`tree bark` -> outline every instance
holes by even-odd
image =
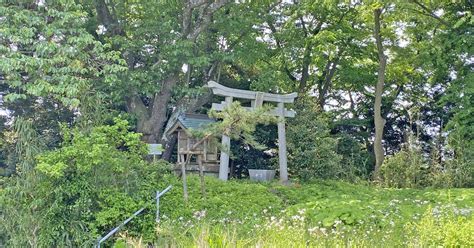
[[[385,123],[385,119],[382,117],[381,112],[382,96],[384,85],[385,78],[386,58],[384,54],[382,42],[382,38],[380,32],[380,17],[382,12],[382,8],[374,9],[374,21],[375,23],[374,34],[376,41],[377,48],[379,61],[378,78],[375,91],[374,112],[375,137],[374,142],[374,152],[376,161],[375,163],[374,176],[377,180],[379,176],[379,171],[384,159],[384,150],[382,142],[383,136],[383,132]]]
[[[311,52],[312,48],[308,41],[308,44],[305,45],[305,49],[304,54],[302,68],[302,75],[299,83],[298,94],[299,95],[303,95],[306,93],[307,87],[307,81],[309,77],[309,68],[311,61]]]
[[[319,105],[321,110],[324,110],[324,106],[326,102],[326,99],[327,95],[332,83],[332,80],[336,71],[341,55],[342,57],[342,52],[339,52],[336,58],[332,61],[328,59],[328,61],[322,76],[319,81],[318,88],[319,91],[318,102]]]
[[[155,94],[152,107],[151,114],[150,118],[146,121],[150,130],[138,130],[144,133],[144,140],[151,143],[160,142],[163,132],[163,128],[167,120],[168,104],[171,100],[172,92],[173,87],[178,83],[179,77],[177,73],[173,73],[166,78],[163,82],[161,90]],[[151,133],[146,133],[147,131],[151,131]]]
[[[119,24],[119,23],[114,17],[111,13],[107,4],[105,0],[96,0],[95,3],[95,7],[97,14],[97,18],[99,22],[100,23],[105,26],[108,32],[113,35],[124,35],[123,29],[122,28]]]
[[[174,135],[170,137],[165,147],[163,148],[165,149],[163,153],[161,158],[167,161],[170,161],[173,153],[173,151],[177,143],[177,137],[178,136]]]

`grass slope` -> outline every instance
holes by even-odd
[[[385,189],[367,185],[357,185],[336,181],[323,181],[300,185],[282,186],[277,183],[262,184],[245,181],[230,181],[225,183],[213,178],[206,178],[206,197],[200,194],[199,178],[189,177],[190,199],[186,205],[183,201],[180,182],[170,177],[163,184],[171,183],[175,187],[162,201],[163,220],[155,231],[154,241],[157,246],[182,247],[309,247],[332,246],[376,246],[380,247],[395,246],[474,246],[474,241],[470,234],[474,233],[474,222],[472,216],[474,208],[474,189]],[[126,237],[123,242],[139,248],[144,241]]]

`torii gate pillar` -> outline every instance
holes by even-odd
[[[230,152],[230,137],[224,134],[223,133],[221,144],[223,149],[221,150],[220,161],[219,175],[219,179],[226,181],[228,180],[229,168],[229,156],[228,149]],[[225,103],[227,106],[231,104],[233,99],[230,95],[225,98]]]
[[[284,119],[285,114],[284,111],[285,111],[283,103],[278,103],[279,118],[278,119],[278,138],[279,156],[280,178],[280,182],[284,184],[288,184],[288,179],[287,158],[286,134],[285,125],[285,117]]]
[[[269,111],[269,114],[278,116],[278,137],[279,155],[280,177],[280,182],[284,184],[288,184],[287,153],[285,123],[285,117],[294,117],[296,113],[292,110],[288,110],[284,108],[284,103],[292,103],[298,94],[294,93],[284,95],[259,92],[229,88],[212,81],[208,81],[207,86],[213,90],[213,94],[225,97],[225,102],[211,104],[213,109],[217,111],[221,111],[232,103],[233,98],[250,99],[252,103],[252,107],[244,107],[250,111],[251,111],[258,107],[261,107],[264,101],[277,103],[277,107]],[[229,155],[227,151],[230,147],[230,138],[223,134],[222,139],[223,152],[222,150],[221,155],[220,162],[219,179],[224,180],[224,181],[228,180],[229,166]]]

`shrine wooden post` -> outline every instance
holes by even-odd
[[[210,80],[207,85],[213,92],[213,94],[225,97],[225,101],[218,103],[213,103],[211,108],[217,111],[221,111],[232,103],[234,98],[245,99],[251,100],[251,107],[243,107],[249,111],[252,111],[257,108],[262,106],[264,102],[273,102],[277,103],[277,107],[269,111],[270,115],[278,116],[278,136],[279,156],[280,180],[283,184],[288,182],[287,156],[285,122],[285,117],[294,117],[296,112],[284,108],[284,103],[293,103],[297,95],[296,93],[286,94],[275,94],[244,90],[229,88]],[[227,151],[230,147],[230,138],[223,134],[222,141],[222,145],[224,149],[221,153],[219,175],[219,179],[224,180],[228,180],[229,164],[229,155]]]

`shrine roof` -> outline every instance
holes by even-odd
[[[181,123],[184,128],[189,129],[200,129],[210,124],[215,122],[215,120],[210,118],[206,115],[202,114],[196,114],[186,113],[184,114],[183,114],[178,117],[178,121]]]
[[[165,135],[169,135],[174,132],[178,129],[182,129],[187,130],[192,129],[197,130],[201,129],[210,124],[216,122],[215,120],[210,118],[206,115],[202,114],[183,113],[179,115],[165,131]]]

